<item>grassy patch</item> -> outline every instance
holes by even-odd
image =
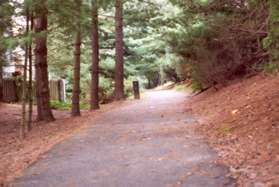
[[[191,87],[190,89],[186,84],[178,84],[180,85],[176,85],[175,88],[176,91],[181,91],[182,92],[187,91],[191,91]]]
[[[198,92],[202,90],[202,84],[197,81],[193,80],[192,85],[191,83],[191,88],[193,91],[194,92]]]
[[[71,110],[71,103],[67,102],[53,101],[52,100],[50,104],[52,109],[59,110]],[[90,108],[90,105],[86,103],[82,103],[81,102],[80,107],[82,110],[86,110]]]
[[[233,128],[228,126],[227,124],[226,126],[219,128],[218,131],[221,135],[228,135],[232,133]]]
[[[278,65],[279,64],[271,63],[267,63],[269,64],[264,64],[263,67],[263,69],[265,73],[274,74],[278,73],[279,68]]]

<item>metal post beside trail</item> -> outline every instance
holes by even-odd
[[[133,81],[133,86],[134,98],[136,99],[140,99],[140,94],[139,81]]]

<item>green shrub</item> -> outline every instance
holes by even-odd
[[[100,82],[99,95],[100,103],[106,103],[111,102],[113,93],[113,81],[109,78],[102,77],[100,78]]]
[[[50,103],[52,109],[65,111],[66,110],[71,110],[72,104],[69,102],[62,102],[54,100],[53,99]],[[90,108],[89,104],[85,103],[81,103],[80,105],[80,109],[85,110],[89,109]]]
[[[260,45],[265,36],[257,35],[258,34],[253,35],[248,32],[241,32],[239,30],[257,30],[259,26],[268,18],[264,16],[258,17],[255,16],[251,19],[243,19],[243,13],[232,11],[238,9],[235,5],[221,4],[217,1],[210,1],[211,6],[220,7],[215,9],[213,8],[209,14],[201,9],[199,11],[191,13],[186,8],[184,13],[185,17],[182,17],[181,22],[183,25],[182,29],[175,31],[170,31],[167,36],[168,43],[172,48],[172,52],[180,56],[185,63],[185,67],[177,67],[176,70],[186,70],[181,73],[186,79],[189,76],[196,81],[192,86],[196,90],[213,86],[217,84],[225,85],[228,82],[234,79],[244,76],[251,71],[251,67],[255,64],[260,63],[266,60],[267,56],[257,56],[254,54],[264,54],[266,50]],[[245,9],[248,16],[251,11],[261,12],[260,6]],[[267,38],[264,42],[265,46],[268,46],[271,38]],[[187,76],[187,63],[191,66],[189,70],[191,74]],[[252,7],[251,1],[247,1],[247,5],[243,5],[244,7],[248,5]],[[195,19],[184,19],[188,16]],[[279,58],[279,52],[278,55],[273,54],[273,58],[277,56]],[[278,25],[278,19],[276,19],[276,25]],[[268,69],[272,69],[275,67],[268,67]],[[279,44],[276,40],[275,43]],[[278,1],[274,0],[274,3]],[[239,32],[233,32],[234,30]],[[209,10],[205,8],[204,10]]]
[[[59,110],[70,110],[71,108],[71,104],[67,102],[62,102],[54,100],[53,99],[50,103],[52,109]]]
[[[176,85],[175,88],[176,91],[186,91],[188,89],[187,85],[183,84],[179,84],[181,85]]]
[[[268,63],[263,65],[263,70],[265,73],[274,74],[278,73],[279,68],[278,64],[272,63]]]
[[[202,84],[198,81],[193,80],[191,86],[191,87],[193,91],[193,92],[197,92],[202,90],[203,89]]]

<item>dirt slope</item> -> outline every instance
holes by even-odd
[[[237,178],[240,186],[279,186],[279,76],[271,76],[259,75],[248,79],[242,80],[235,83],[218,91],[210,90],[197,96],[193,96],[191,100],[187,104],[187,110],[192,111],[192,113],[199,117],[199,123],[198,130],[204,134],[208,139],[211,145],[218,150],[221,161],[227,165],[231,166],[231,170],[235,178]]]

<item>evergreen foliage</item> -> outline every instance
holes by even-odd
[[[277,65],[270,65],[270,63],[278,62],[279,51],[278,42],[279,33],[278,28],[278,2],[274,0],[246,0],[242,1],[232,0],[135,0],[123,1],[125,68],[126,96],[131,90],[131,80],[139,79],[145,87],[150,88],[169,80],[177,82],[191,79],[195,88],[203,89],[220,83],[224,84],[234,78],[258,71],[260,67],[277,67]],[[70,99],[73,79],[73,43],[78,24],[75,21],[78,14],[73,0],[48,0],[48,58],[49,72],[52,78],[63,78],[67,80],[67,92]],[[115,56],[114,0],[99,0],[99,30],[100,52],[100,97],[103,103],[112,99],[114,82]],[[81,30],[82,34],[81,57],[81,98],[84,102],[89,101],[91,62],[91,13],[92,3],[88,0],[83,0],[81,11]],[[28,6],[32,10],[40,5],[39,1],[26,0],[25,5],[9,0],[1,1],[0,11],[1,23],[0,37],[1,41],[1,55],[9,48],[31,41],[36,35],[31,32],[28,36],[20,35],[8,38],[3,34],[10,31],[9,27],[13,25],[11,18],[12,15],[20,16],[23,12],[13,10]]]

